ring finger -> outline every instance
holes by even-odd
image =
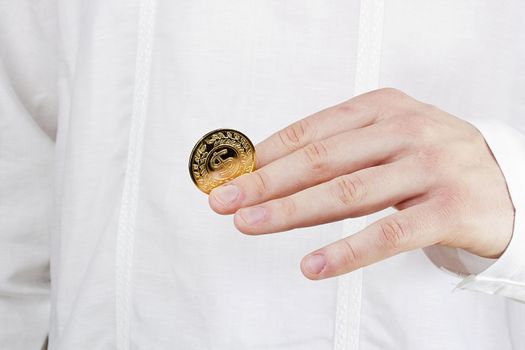
[[[242,232],[248,234],[263,234],[283,231],[295,228],[317,225],[352,217],[357,217],[381,210],[422,194],[427,190],[429,183],[424,177],[418,177],[414,162],[409,159],[404,159],[396,162],[364,169],[351,174],[341,176],[332,180],[296,193],[290,196],[274,200],[258,205],[241,209],[235,213],[234,221],[237,228]]]

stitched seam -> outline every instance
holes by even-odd
[[[115,279],[116,313],[116,350],[130,350],[131,281],[132,275],[133,251],[135,238],[135,227],[137,207],[144,132],[144,128],[147,110],[154,23],[155,13],[155,0],[143,0],[139,3],[137,47],[137,55],[135,75],[135,83],[127,160],[116,241],[116,275]]]
[[[493,283],[497,286],[502,288],[509,287],[518,287],[525,288],[525,282],[517,281],[506,278],[488,277],[477,275],[471,275],[465,279],[465,281],[459,283],[457,287],[462,287],[467,285],[472,282]]]

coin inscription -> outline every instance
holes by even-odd
[[[245,135],[238,131],[231,129],[219,129],[210,132],[203,136],[197,143],[191,152],[189,164],[190,175],[193,181],[200,190],[208,194],[213,189],[243,174],[251,172],[255,169],[255,149],[252,143]]]

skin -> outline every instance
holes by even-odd
[[[503,174],[480,132],[470,124],[435,107],[421,102],[395,89],[387,88],[366,93],[307,117],[274,134],[256,146],[258,162],[256,171],[242,176],[212,191],[209,197],[210,207],[219,214],[234,214],[234,225],[243,233],[253,235],[273,233],[366,215],[391,207],[398,209],[395,213],[371,224],[363,230],[308,254],[301,262],[301,270],[307,278],[318,280],[343,274],[403,252],[436,244],[463,249],[482,257],[497,258],[503,253],[513,234],[514,210]]]

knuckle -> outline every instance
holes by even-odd
[[[451,189],[438,191],[434,198],[436,204],[434,211],[437,219],[446,224],[446,229],[440,231],[437,238],[441,239],[441,243],[452,244],[452,241],[458,237],[456,233],[467,232],[473,230],[473,222],[469,214],[473,210],[466,203],[463,191]]]
[[[409,231],[406,224],[402,222],[398,219],[389,219],[379,224],[380,238],[380,244],[388,250],[396,252],[400,250],[408,242],[409,238]]]
[[[374,120],[378,117],[379,111],[375,106],[372,99],[370,97],[369,93],[366,93],[361,96],[355,97],[354,98],[339,104],[334,107],[332,116],[335,118],[341,118],[344,120],[349,119],[354,120],[358,120],[362,121],[364,127],[365,126],[372,124]],[[370,114],[372,114],[372,120],[368,120]]]
[[[447,217],[453,216],[453,213],[460,213],[465,206],[465,196],[461,190],[453,188],[441,191],[436,195],[436,199],[439,208],[442,208],[442,214]],[[461,217],[463,215],[458,215]]]
[[[267,197],[266,196],[269,190],[269,180],[267,175],[264,171],[260,170],[252,173],[254,181],[256,192],[259,198]]]
[[[444,160],[445,156],[442,151],[436,148],[425,148],[417,151],[416,155],[417,161],[424,175],[431,177],[434,177],[441,168],[441,166]]]
[[[281,213],[282,213],[283,217],[288,218],[296,217],[295,216],[297,211],[297,207],[295,201],[292,199],[288,197],[289,198],[284,198],[279,201],[279,205]]]
[[[348,101],[346,101],[336,106],[336,110],[342,114],[345,115],[352,115],[359,111],[358,107],[356,103],[351,103]]]
[[[327,148],[323,142],[316,142],[309,144],[302,149],[304,161],[311,170],[323,170],[328,154]]]
[[[370,91],[362,95],[359,99],[364,101],[369,108],[373,108],[375,112],[377,120],[386,120],[396,116],[400,110],[406,110],[410,104],[408,102],[412,101],[412,98],[403,92],[397,89],[389,87],[385,87],[376,90]]]
[[[287,127],[279,132],[278,134],[280,138],[283,145],[291,151],[294,151],[300,148],[306,141],[308,135],[310,131],[309,123],[304,119],[296,122]]]
[[[398,89],[390,87],[386,87],[374,91],[375,94],[380,98],[394,101],[407,98],[409,96],[406,94]]]
[[[342,262],[344,267],[346,268],[356,266],[360,265],[359,264],[360,260],[357,249],[355,248],[350,240],[350,239],[347,238],[342,240],[344,244],[343,247]]]
[[[346,207],[354,205],[354,203],[359,201],[363,199],[366,193],[365,186],[363,182],[360,177],[355,175],[344,176],[337,179],[334,182],[333,190],[336,200],[344,206]]]

